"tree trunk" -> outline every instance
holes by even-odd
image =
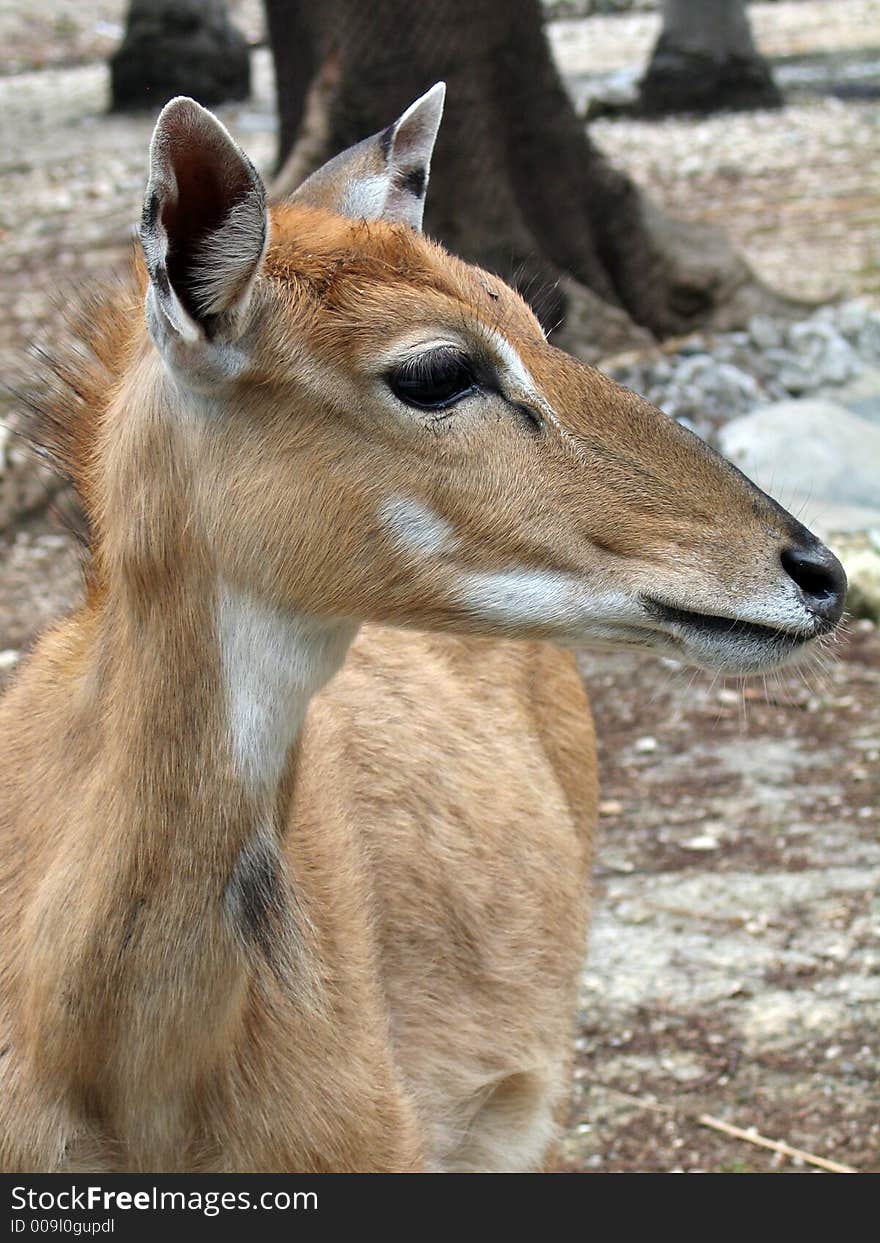
[[[783,100],[766,63],[755,47],[743,0],[662,0],[663,26],[640,89],[636,112],[651,116],[682,112],[709,112],[722,109],[774,108],[782,105]]]
[[[503,276],[522,290],[548,329],[566,321],[559,343],[588,358],[710,324],[728,325],[772,299],[717,233],[704,226],[681,226],[663,216],[592,144],[560,80],[543,33],[538,0],[371,0],[265,0],[278,75],[283,163],[272,193],[278,198],[290,192],[314,168],[341,149],[384,127],[439,78],[448,81],[446,113],[433,162],[425,226],[454,252]],[[318,67],[306,92],[302,79],[290,88],[293,61]],[[292,151],[283,145],[299,133]]]
[[[111,59],[111,106],[113,110],[155,109],[177,94],[189,95],[206,105],[247,97],[250,89],[249,51],[245,39],[230,21],[225,0],[130,0],[123,42]]]
[[[324,39],[319,18],[321,12],[315,4],[304,3],[299,0],[284,0],[274,3],[266,0],[265,7],[268,35],[274,61],[279,118],[278,170],[300,134],[308,91],[319,68],[318,56]]]

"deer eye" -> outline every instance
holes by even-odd
[[[478,386],[471,361],[460,351],[452,347],[442,347],[416,356],[402,363],[389,373],[386,380],[395,396],[406,404],[425,409],[440,409],[452,406]]]

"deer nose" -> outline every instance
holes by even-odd
[[[783,568],[796,585],[800,597],[807,608],[830,627],[838,622],[844,610],[847,587],[846,575],[838,559],[821,543],[814,541],[809,544],[788,547],[783,550],[780,557]]]

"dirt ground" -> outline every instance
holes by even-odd
[[[560,1159],[564,1170],[786,1171],[813,1168],[702,1124],[706,1115],[861,1170],[880,1170],[880,636],[868,622],[851,624],[819,668],[783,674],[767,684],[727,685],[649,657],[587,655],[582,659],[600,738],[603,793],[594,919],[578,1017],[573,1114]],[[5,368],[51,320],[51,287],[84,280],[123,255],[141,191],[150,118],[105,118],[106,75],[100,63],[124,6],[114,0],[56,6],[33,0],[26,25],[1,13],[0,30],[10,58],[0,82],[0,104],[19,147],[4,157],[0,258],[6,296],[0,314],[0,353]],[[799,101],[788,114],[648,124],[602,122],[599,140],[672,208],[718,221],[743,245],[762,274],[802,293],[868,293],[879,289],[877,102]],[[12,675],[18,654],[48,620],[77,597],[80,573],[73,543],[48,516],[39,514],[0,534],[0,682]],[[869,0],[804,0],[753,7],[775,54],[833,46],[880,46],[880,5]],[[624,64],[649,45],[653,18],[637,16],[584,23],[581,71],[616,54]],[[265,168],[272,157],[271,81],[262,60],[256,99],[223,115]],[[740,143],[739,177],[712,150],[724,143]],[[675,161],[687,150],[702,150],[706,158],[681,177]],[[251,38],[260,38],[253,5],[243,4]],[[797,158],[809,136],[817,157]],[[66,19],[53,35],[48,16]]]
[[[566,1150],[571,1168],[725,1170],[792,1168],[767,1152],[729,1139],[693,1121],[703,1112],[861,1169],[877,1168],[880,1151],[877,1026],[880,1015],[880,848],[877,831],[880,814],[880,640],[871,624],[855,623],[819,672],[780,674],[768,684],[718,685],[650,659],[584,659],[599,734],[604,810],[597,876],[597,911],[583,991],[577,1066],[576,1117]]]

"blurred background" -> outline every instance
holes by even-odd
[[[880,1169],[880,578],[880,0],[375,0],[5,0],[0,6],[0,106],[7,134],[0,163],[0,360],[6,382],[27,373],[28,350],[58,333],[58,305],[127,260],[145,181],[149,138],[160,104],[180,92],[211,105],[255,161],[277,198],[338,149],[383,127],[431,83],[445,77],[450,91],[428,197],[427,229],[460,255],[496,270],[520,288],[560,345],[633,387],[714,444],[825,539],[843,559],[852,583],[847,631],[816,666],[744,686],[692,675],[670,659],[587,653],[581,663],[596,715],[603,777],[596,908],[578,1018],[572,1117],[560,1157],[563,1170],[812,1170],[811,1154],[862,1170]],[[58,518],[67,498],[15,436],[16,399],[0,392],[0,686],[42,625],[79,599],[77,545]],[[723,1131],[724,1124],[784,1141],[807,1157],[766,1148]]]

